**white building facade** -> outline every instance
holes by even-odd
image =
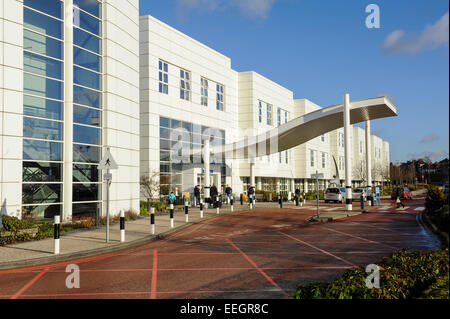
[[[76,0],[5,0],[0,3],[0,112],[1,119],[0,134],[0,196],[2,200],[2,214],[39,219],[53,218],[54,214],[61,214],[64,221],[76,216],[89,216],[104,215],[104,197],[106,186],[97,167],[105,150],[109,148],[120,168],[114,172],[111,187],[111,212],[116,213],[122,209],[139,209],[139,29],[138,21],[139,9],[137,0],[108,0],[98,1]]]

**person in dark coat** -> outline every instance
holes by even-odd
[[[227,183],[225,190],[225,191],[227,198],[228,202],[230,200],[232,193],[232,189]]]
[[[196,185],[194,189],[194,197],[196,202],[195,203],[196,206],[200,204],[200,189],[199,185]]]
[[[213,184],[210,188],[210,195],[211,201],[213,204],[215,209],[217,206],[217,198],[218,192],[217,187]]]

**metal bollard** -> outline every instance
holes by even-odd
[[[185,209],[184,207],[185,211],[185,222],[188,223],[189,221],[188,204],[189,204],[186,200],[185,202]]]
[[[151,234],[154,235],[155,233],[155,208],[151,208],[150,210],[151,210],[150,218],[151,228]]]
[[[364,212],[365,203],[364,202],[364,196],[362,195],[361,194],[360,199],[361,210]]]
[[[216,197],[215,199],[216,207],[217,205],[216,210],[216,214],[218,215],[220,214],[220,210],[219,197]]]
[[[240,204],[243,205],[243,194],[240,194]]]
[[[306,195],[307,194],[303,193],[303,204],[306,204]]]
[[[303,205],[303,197],[301,197],[300,200],[300,207],[304,206]]]
[[[174,228],[174,208],[173,204],[170,204],[170,222],[171,228]]]
[[[231,198],[230,201],[231,206],[230,207],[232,213],[234,210],[233,203],[234,205],[234,198]]]
[[[370,200],[371,206],[374,206],[374,197],[372,196],[371,195]]]
[[[253,199],[250,195],[249,200],[249,205],[251,211],[253,208]]]
[[[278,200],[279,208],[282,208],[282,196],[280,195],[278,195]]]
[[[57,255],[60,253],[60,215],[55,215],[54,218],[54,254]]]
[[[123,210],[121,210],[120,213],[120,242],[125,242],[125,215]]]
[[[200,202],[200,217],[202,220],[203,216],[203,202]]]

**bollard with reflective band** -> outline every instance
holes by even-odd
[[[155,208],[151,208],[150,211],[151,211],[150,218],[151,230],[151,234],[154,235],[155,233]]]
[[[307,194],[303,193],[303,204],[306,204],[306,195]]]
[[[55,215],[54,218],[54,254],[56,255],[60,253],[60,217],[59,215]]]
[[[240,204],[243,205],[243,194],[240,194]]]
[[[249,205],[251,211],[253,208],[253,199],[250,195],[249,200]]]
[[[203,202],[200,202],[200,218],[203,218]]]
[[[125,242],[125,215],[123,210],[121,210],[120,213],[120,242]]]
[[[189,216],[188,213],[189,215],[188,208],[188,203],[186,200],[185,205],[185,221],[187,224],[189,220]]]
[[[173,204],[170,204],[170,222],[171,228],[174,228],[174,208]]]
[[[235,199],[231,198],[230,203],[231,204],[230,209],[232,213],[234,210],[233,203],[234,205],[234,200]]]
[[[217,207],[216,208],[216,214],[219,215],[220,213],[220,208],[219,197],[215,197],[215,202]]]
[[[304,206],[303,205],[303,197],[301,197],[300,200],[300,207]]]

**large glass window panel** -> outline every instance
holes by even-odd
[[[60,184],[22,184],[22,204],[37,204],[60,203],[62,200],[61,195],[62,185]]]
[[[160,149],[170,150],[171,148],[171,144],[169,140],[161,139],[160,140]]]
[[[62,205],[33,205],[29,206],[23,206],[22,209],[24,213],[25,216],[29,216],[33,218],[40,219],[46,219],[53,220],[55,215],[61,215],[62,207]]]
[[[57,122],[24,117],[23,128],[23,133],[24,137],[41,139],[62,141],[62,122]]]
[[[170,153],[170,151],[160,151],[160,161],[165,161],[169,162],[171,158]]]
[[[97,209],[100,208],[101,203],[82,203],[80,204],[73,204],[72,207],[72,215],[74,216],[76,215],[77,217],[84,216],[96,216],[97,212]]]
[[[41,54],[60,59],[63,59],[63,42],[39,34],[28,30],[24,30],[24,49],[32,51]]]
[[[60,182],[62,181],[61,177],[62,173],[62,164],[55,163],[41,162],[23,162],[23,182]]]
[[[73,142],[78,143],[100,145],[100,129],[96,128],[89,127],[77,125],[73,125]]]
[[[60,0],[24,0],[24,5],[40,11],[58,18],[62,20],[63,4]]]
[[[96,165],[74,164],[73,167],[73,182],[80,182],[85,183],[100,182],[99,177],[99,173],[98,166]]]
[[[85,163],[99,163],[101,158],[101,150],[99,147],[86,145],[79,145],[75,144],[74,146],[73,144],[73,160],[74,162]]]
[[[78,8],[74,7],[74,26],[78,27],[97,35],[100,35],[100,21],[97,19],[79,10]]]
[[[59,81],[45,78],[25,73],[24,74],[24,93],[61,100],[62,100],[63,96],[63,83]]]
[[[171,134],[171,130],[170,129],[161,127],[160,130],[160,138],[170,139]]]
[[[86,49],[97,53],[100,54],[101,46],[101,42],[100,38],[97,37],[82,30],[78,28],[74,28],[74,44]]]
[[[28,115],[31,116],[51,119],[58,120],[62,120],[63,112],[62,103],[56,101],[35,97],[24,95],[24,115]]]
[[[74,103],[93,107],[98,108],[100,108],[101,104],[101,93],[96,91],[85,88],[80,87],[74,85],[73,89],[74,99]]]
[[[99,184],[73,184],[73,202],[94,201],[100,200],[99,199]]]
[[[74,64],[93,70],[97,72],[100,72],[101,63],[101,59],[99,56],[74,46],[73,50],[74,50],[73,54],[74,58]]]
[[[96,126],[100,126],[101,122],[101,112],[95,109],[93,109],[76,105],[74,105],[74,120],[73,118],[74,123],[84,124],[89,125]]]
[[[25,71],[48,77],[59,79],[62,79],[63,72],[62,67],[62,62],[49,58],[48,58],[25,51],[24,54],[24,71]]]
[[[29,9],[24,8],[24,27],[28,28],[47,35],[60,39],[62,39],[62,33],[63,26],[62,22]]]
[[[101,7],[99,2],[95,0],[73,0],[74,6],[76,6],[83,10],[88,12],[95,16],[100,17]]]
[[[162,117],[160,117],[160,126],[169,128],[170,126],[170,119]]]
[[[40,161],[38,160],[47,161],[62,161],[62,143],[41,141],[23,139],[23,159],[28,160],[33,160]]]
[[[100,78],[101,78],[100,74],[89,71],[78,67],[74,66],[74,83],[77,84],[91,88],[95,89],[100,90]]]

